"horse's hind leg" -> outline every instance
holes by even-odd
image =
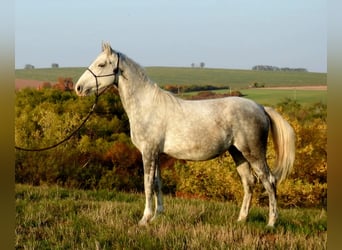
[[[237,170],[241,178],[242,184],[243,184],[244,194],[243,200],[238,219],[238,221],[245,221],[248,215],[248,214],[250,207],[252,195],[253,187],[255,183],[255,178],[251,172],[251,170],[248,162],[243,163],[237,167]]]
[[[241,178],[242,183],[244,191],[244,195],[243,200],[238,219],[238,221],[245,221],[247,217],[249,212],[252,195],[253,187],[255,183],[256,179],[252,173],[248,161],[243,157],[242,153],[233,146],[230,147],[229,151],[232,156],[237,167],[237,170]]]
[[[269,198],[269,217],[268,226],[269,226],[273,227],[278,217],[277,207],[276,194],[276,182],[275,178],[271,172],[266,162],[266,160],[257,160],[253,162],[251,162],[251,165],[253,169],[262,183],[268,194]]]

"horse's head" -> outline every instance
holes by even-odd
[[[93,93],[97,93],[103,89],[114,83],[116,77],[118,77],[117,71],[119,62],[117,53],[113,53],[113,51],[109,43],[102,43],[102,51],[99,55],[82,75],[77,82],[75,86],[75,90],[78,96],[85,96],[89,95]]]

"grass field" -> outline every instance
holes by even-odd
[[[15,78],[21,79],[36,80],[40,81],[57,82],[59,76],[60,77],[71,77],[75,83],[77,80],[82,74],[86,69],[87,68],[43,68],[41,69],[19,69],[15,70]]]
[[[298,90],[294,89],[290,90],[266,89],[260,88],[251,88],[249,89],[241,89],[240,91],[245,97],[253,100],[260,104],[265,105],[274,105],[279,103],[287,99],[292,99],[296,100],[299,104],[304,105],[309,105],[315,103],[320,103],[327,104],[327,90]],[[198,94],[198,92],[191,92],[187,93],[180,94],[183,98],[187,98],[189,96]],[[229,93],[229,90],[217,90],[212,92],[219,93]]]
[[[260,88],[258,89],[246,89],[250,84],[256,82],[263,84],[268,87],[281,86],[311,86],[326,85],[327,73],[293,72],[272,72],[245,70],[213,69],[156,67],[147,67],[146,70],[150,78],[155,81],[161,86],[168,84],[175,85],[201,85],[206,84],[220,86],[229,86],[235,90],[239,90],[249,98],[263,105],[273,105],[278,103],[287,98],[295,99],[299,104],[310,104],[320,102],[327,104],[327,90],[273,90]],[[59,77],[71,77],[75,83],[80,76],[84,72],[85,68],[47,68],[49,69],[16,70],[16,78],[23,79],[56,82]],[[217,92],[223,92],[228,90],[221,90]]]
[[[119,193],[112,191],[85,191],[43,186],[37,187],[17,184],[15,188],[16,200],[16,236],[15,243],[16,249],[326,249],[327,243],[327,214],[325,210],[315,209],[280,209],[280,217],[275,228],[271,229],[265,227],[268,213],[266,208],[252,207],[248,223],[236,223],[239,210],[239,206],[233,203],[183,199],[165,196],[165,213],[149,226],[140,228],[137,224],[143,212],[144,198],[143,194],[133,194]]]
[[[229,86],[236,89],[245,88],[251,84],[256,82],[260,84],[265,84],[265,86],[289,86],[312,85],[326,85],[326,73],[287,72],[269,72],[263,71],[241,70],[219,69],[181,68],[151,67],[146,69],[149,77],[161,85],[169,84],[180,85],[200,85],[204,84]]]
[[[168,67],[147,67],[146,71],[149,77],[160,85],[170,84],[177,85],[200,85],[205,84],[231,86],[229,87],[238,89],[248,87],[249,84],[257,82],[266,86],[291,86],[314,85],[326,85],[327,79],[327,73],[287,72],[272,72],[245,70],[215,69],[184,68]],[[49,68],[45,69],[33,69],[31,70],[19,69],[15,71],[16,78],[34,80],[55,82],[60,77],[72,77],[74,82],[76,81],[85,70],[85,68]]]
[[[271,105],[276,104],[283,101],[288,98],[296,100],[299,104],[305,105],[315,103],[322,103],[327,104],[327,91],[325,90],[285,90],[263,89],[247,89],[240,91],[246,96],[244,97],[249,98],[263,105]]]

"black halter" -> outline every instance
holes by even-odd
[[[90,68],[87,68],[88,71],[95,77],[96,83],[96,96],[98,96],[99,95],[98,90],[99,90],[98,85],[98,78],[103,77],[115,76],[114,77],[114,81],[113,83],[116,88],[118,88],[119,80],[120,74],[121,76],[122,71],[119,64],[120,62],[120,53],[117,53],[117,63],[116,68],[113,69],[113,73],[104,75],[99,75],[99,76],[94,73]]]

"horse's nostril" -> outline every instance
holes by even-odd
[[[81,92],[81,88],[82,89],[80,85],[79,84],[76,88],[77,92]]]

